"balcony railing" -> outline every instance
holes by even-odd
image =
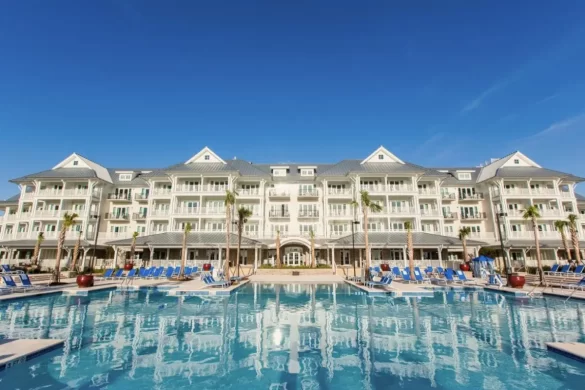
[[[334,209],[329,209],[328,212],[328,216],[333,217],[350,217],[353,215],[352,214],[349,210],[345,210],[341,209],[342,210]]]
[[[129,219],[129,214],[125,214],[121,213],[120,214],[116,213],[106,213],[105,215],[105,219],[108,220],[113,220],[128,221]]]
[[[269,213],[269,217],[276,218],[289,218],[290,216],[289,211],[287,210],[283,211],[279,210],[270,210]]]
[[[352,194],[352,190],[349,188],[328,188],[328,195],[337,196],[350,195]]]
[[[456,219],[458,218],[458,214],[455,212],[443,212],[443,217],[446,219]]]
[[[183,215],[193,215],[200,214],[202,208],[198,207],[178,207],[174,209],[174,214]]]
[[[360,187],[362,191],[366,191],[369,193],[382,193],[386,192],[386,187],[383,185],[375,185],[365,184],[361,184]]]
[[[418,191],[419,195],[437,195],[438,193],[437,189],[434,187],[431,187],[427,188],[418,188]]]
[[[445,201],[453,201],[457,199],[457,195],[454,193],[442,193],[441,196],[442,200]]]
[[[563,191],[560,192],[561,197],[566,198],[571,198],[572,196],[573,195],[569,192]]]
[[[147,214],[145,213],[133,213],[132,218],[134,220],[145,220],[147,218]]]
[[[286,198],[290,197],[290,193],[288,191],[284,190],[271,189],[269,192],[269,197],[278,198]]]
[[[132,199],[131,194],[120,194],[110,193],[107,195],[107,199],[110,200],[123,201],[128,202],[132,201]]]
[[[556,195],[557,193],[554,188],[531,188],[531,194],[534,195]]]
[[[319,217],[319,210],[299,210],[299,217],[302,218],[315,218]]]
[[[108,232],[105,234],[105,238],[108,239],[112,240],[113,239],[122,239],[131,238],[133,233],[134,232]]]
[[[404,185],[387,185],[387,187],[386,187],[388,192],[397,193],[408,193],[413,192],[413,187],[412,185],[408,185],[402,184]]]
[[[63,196],[63,190],[61,189],[41,189],[40,191],[39,189],[38,195],[41,196],[58,197]]]
[[[486,218],[486,213],[484,212],[477,212],[479,213],[467,214],[461,214],[461,220],[481,220]]]
[[[224,215],[226,214],[226,210],[225,207],[202,207],[201,209],[201,213],[205,215]]]
[[[239,196],[256,196],[260,195],[260,189],[258,188],[251,188],[245,189],[241,188],[237,190]]]
[[[316,189],[300,189],[298,193],[298,197],[318,197],[319,195],[318,190]]]
[[[170,196],[172,191],[171,188],[154,188],[152,194],[155,196]]]
[[[34,217],[46,217],[57,218],[61,216],[60,210],[35,210],[34,213]]]
[[[485,199],[482,193],[477,193],[473,194],[459,194],[459,201],[477,201]]]
[[[524,239],[530,239],[530,240],[534,239],[534,233],[531,229],[527,231],[512,231],[508,232],[509,238]],[[560,237],[558,232],[550,230],[552,231],[539,231],[538,234],[539,238],[555,239]]]
[[[202,186],[197,184],[198,185],[179,185],[175,187],[175,191],[179,193],[196,193],[201,192]]]
[[[410,214],[415,214],[416,212],[415,208],[406,207],[394,208],[393,209],[392,207],[388,209],[388,213],[391,214],[401,215]]]
[[[428,217],[437,217],[441,216],[441,210],[437,209],[421,209],[420,212],[421,216]]]
[[[215,185],[210,184],[206,185],[202,185],[202,192],[222,193],[226,193],[224,192],[229,189],[227,185]]]
[[[154,209],[149,212],[150,217],[168,217],[170,214],[169,210],[167,209]]]
[[[147,201],[150,195],[146,194],[136,193],[138,194],[134,194],[134,199],[137,201]]]
[[[510,195],[514,196],[521,195],[530,195],[531,193],[529,188],[504,188],[503,193],[505,195]],[[498,192],[497,190],[496,193]]]

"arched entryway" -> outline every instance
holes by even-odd
[[[306,256],[308,252],[306,247],[295,245],[288,245],[282,248],[283,254],[283,264],[286,266],[299,266],[304,265],[306,260]]]

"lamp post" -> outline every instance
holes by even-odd
[[[509,280],[509,276],[511,275],[512,271],[511,267],[509,263],[509,260],[505,252],[503,239],[501,226],[500,221],[500,217],[506,217],[508,213],[500,212],[496,212],[496,216],[499,235],[500,246],[506,269],[507,278],[508,282],[508,286],[510,285]]]
[[[352,230],[352,260],[354,272],[354,279],[356,276],[356,272],[355,253],[355,231],[354,226],[359,224],[359,221],[353,220],[351,224]]]

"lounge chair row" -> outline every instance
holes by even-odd
[[[168,279],[180,275],[181,266],[173,267],[170,266],[166,268],[161,266],[159,267],[142,268],[138,269],[134,268],[124,275],[124,269],[119,269],[115,271],[112,269],[107,269],[103,276],[103,280],[117,280],[146,279],[161,279],[166,278]],[[199,274],[198,267],[185,267],[184,274],[187,277],[192,277]]]
[[[24,273],[20,273],[15,275],[4,273],[0,275],[4,286],[0,286],[0,295],[16,292],[40,291],[44,290],[49,289],[49,286],[45,286],[33,285],[28,275]],[[21,285],[17,285],[14,278],[19,277]]]
[[[401,270],[397,267],[393,267],[391,271],[383,276],[392,276],[393,279],[401,279],[406,282],[411,283],[430,283],[434,281],[440,283],[453,283],[470,284],[476,282],[467,278],[464,272],[459,270],[455,271],[450,268],[445,269],[439,267],[435,270],[428,266],[423,272],[419,267],[414,267],[414,279],[411,278],[410,270],[408,266]],[[375,272],[375,268],[371,271]]]
[[[562,266],[559,264],[554,264],[549,271],[544,272],[545,275],[556,276],[574,276],[583,274],[585,270],[585,265],[578,265],[572,273],[570,270],[570,264],[566,264]]]

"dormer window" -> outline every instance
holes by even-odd
[[[384,155],[383,154],[379,154],[378,157],[379,160],[383,160],[384,159]]]
[[[210,155],[205,155],[204,158],[204,160],[209,161],[210,159]]]
[[[74,162],[73,160],[73,164],[74,166],[78,166],[79,161],[75,160]]]
[[[518,165],[520,163],[519,159],[514,159],[514,164]]]
[[[471,180],[471,173],[465,172],[461,172],[460,174],[459,172],[457,176],[459,180]]]
[[[119,180],[122,181],[131,181],[132,179],[132,174],[130,173],[119,174]]]
[[[301,169],[301,176],[314,176],[314,169]]]

